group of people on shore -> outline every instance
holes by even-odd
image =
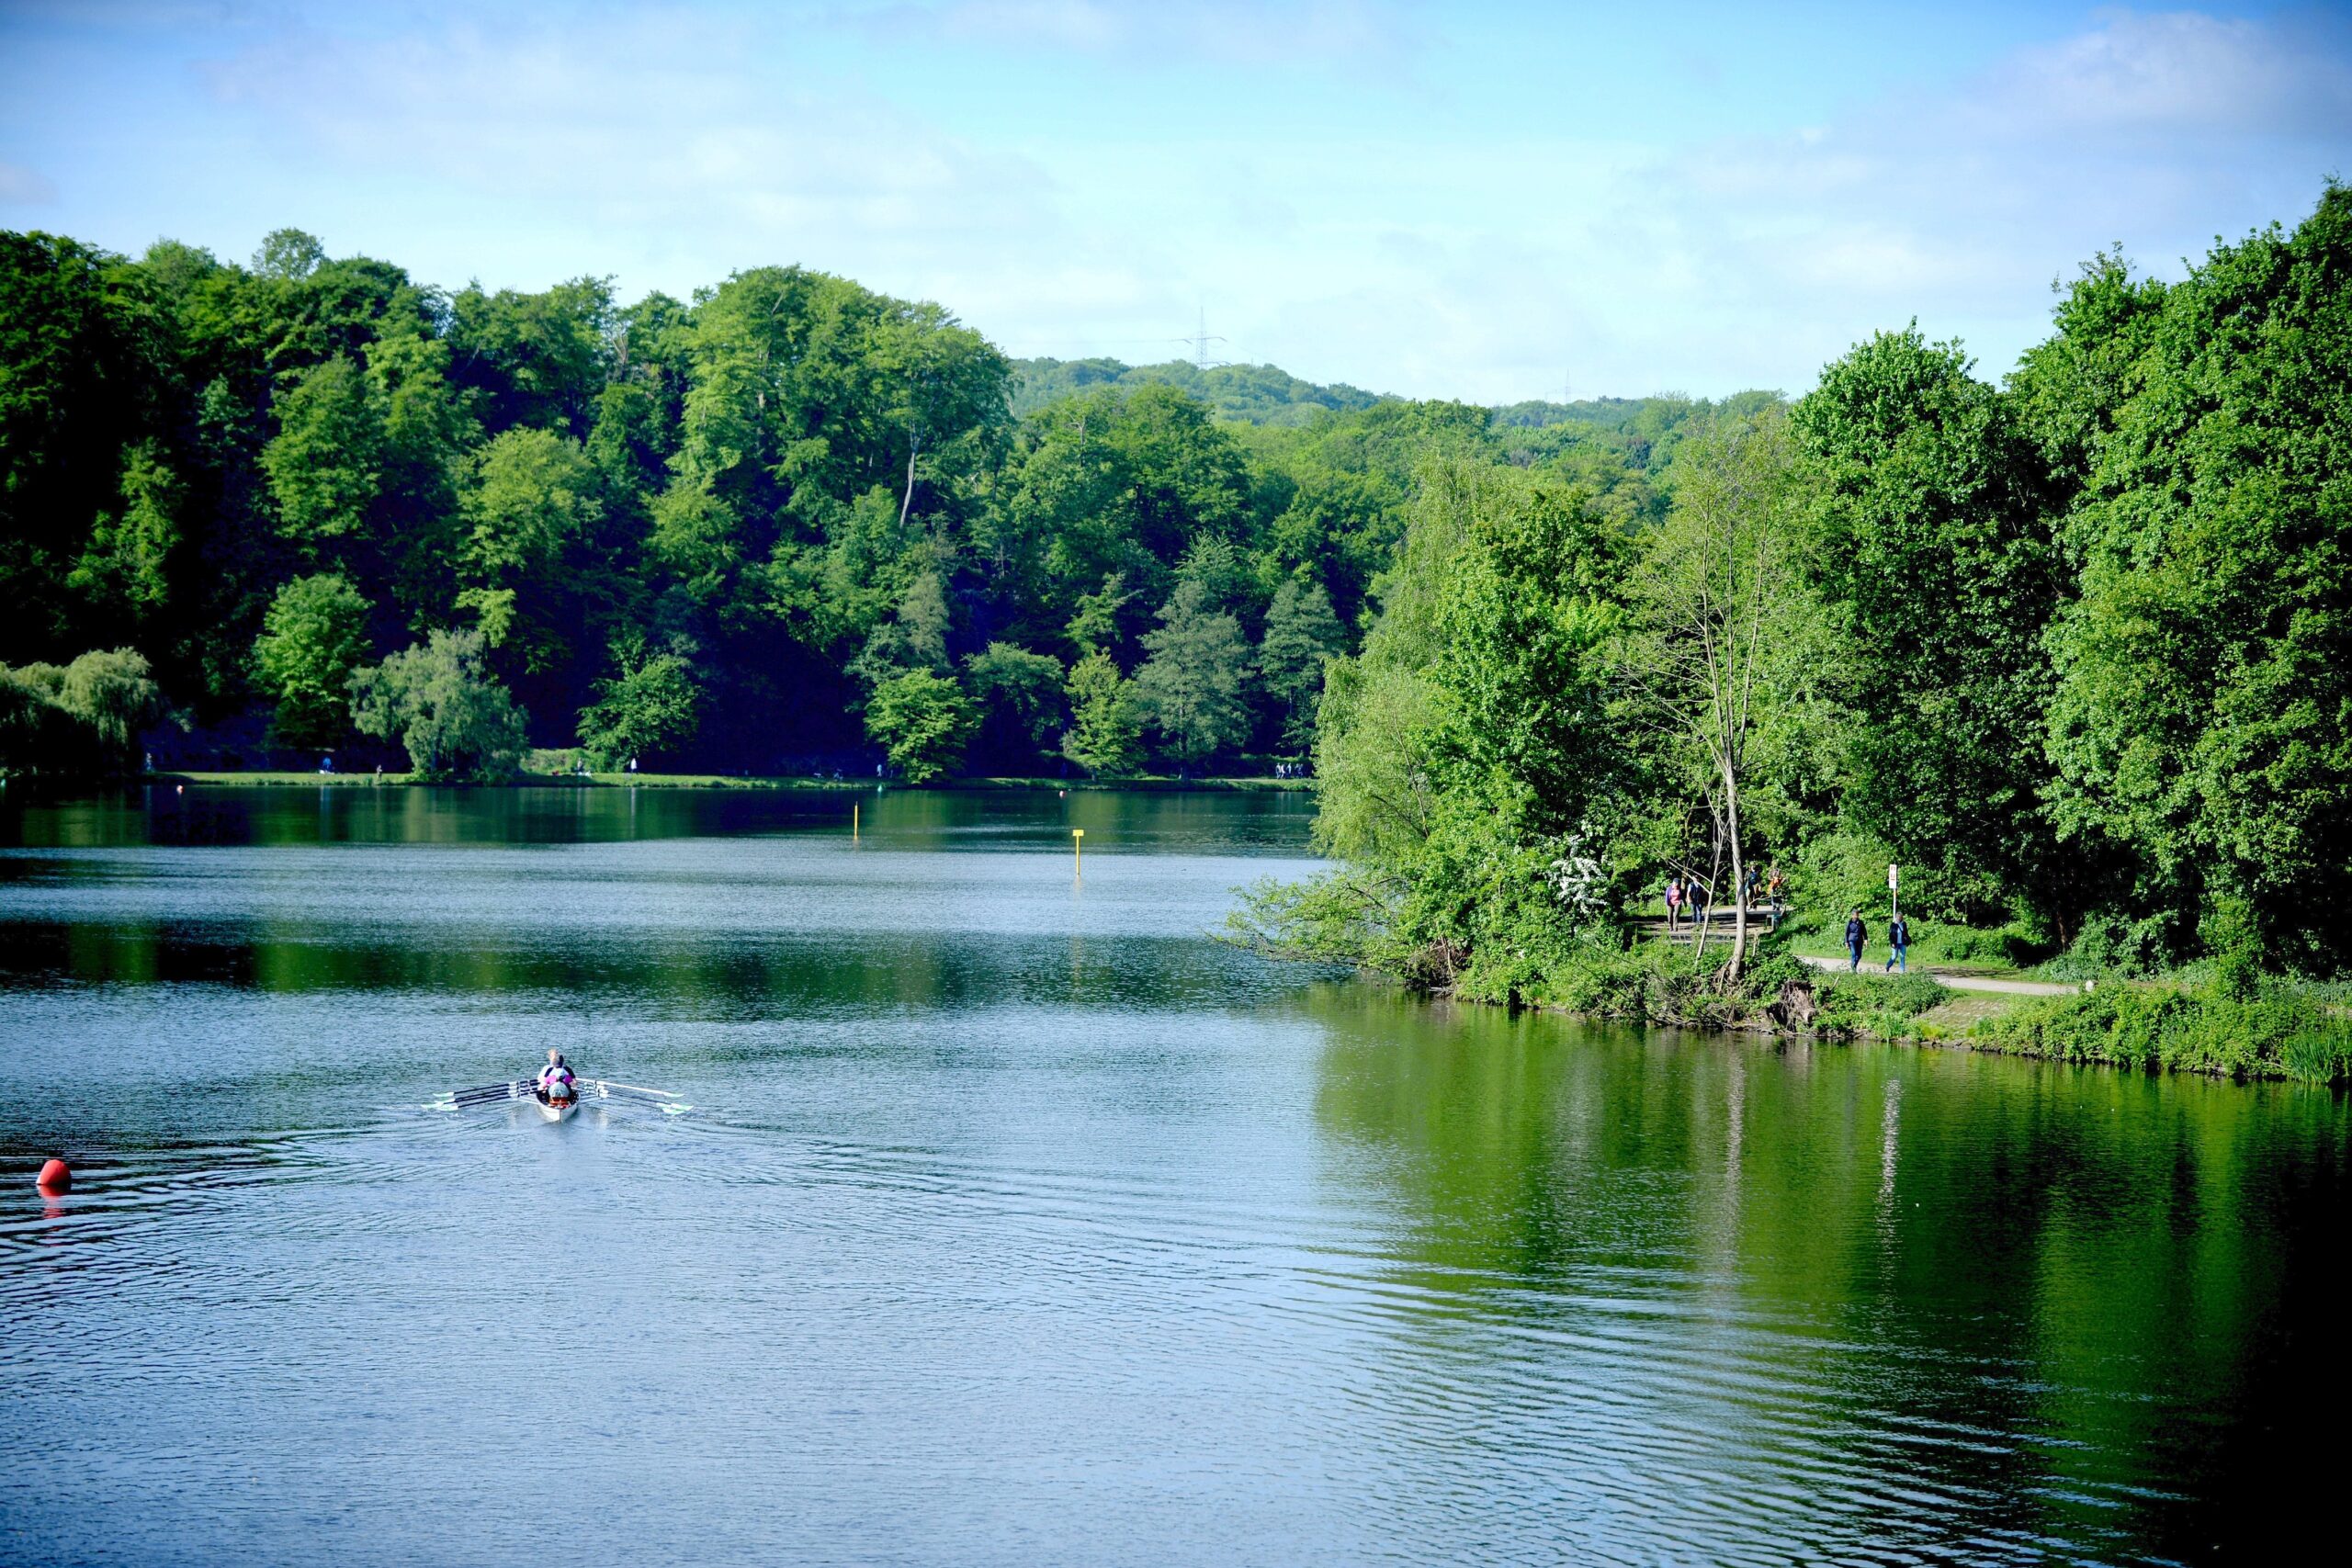
[[[1669,874],[1663,891],[1669,936],[1689,924],[1707,924],[1713,913],[1710,887],[1700,877]],[[1741,877],[1740,896],[1747,908],[1755,909],[1759,889],[1763,892],[1773,929],[1777,928],[1785,905],[1786,879],[1777,865],[1761,870],[1750,864]],[[1907,974],[1907,950],[1911,941],[1907,923],[1897,911],[1892,914],[1888,928],[1889,953],[1884,972]],[[1849,960],[1849,973],[1858,971],[1867,942],[1867,930],[1859,908],[1850,909],[1844,934]]]
[[[1695,874],[1688,876],[1668,875],[1664,893],[1669,935],[1679,930],[1685,922],[1705,924],[1713,913],[1711,887]],[[1776,929],[1785,901],[1786,883],[1784,875],[1776,865],[1765,870],[1749,864],[1740,878],[1739,895],[1746,908],[1756,908],[1759,892],[1763,895],[1772,924]]]

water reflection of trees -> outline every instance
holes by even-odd
[[[244,922],[198,927],[158,919],[95,922],[12,921],[0,984],[63,981],[92,985],[212,984],[282,994],[418,992],[556,1000],[556,1006],[594,1005],[599,997],[644,1015],[678,1018],[825,1017],[1036,1006],[1125,1011],[1227,1006],[1245,996],[1230,957],[1193,939],[1122,936],[1082,944],[1065,933],[1018,937],[857,932],[836,938],[725,934],[553,941],[411,943],[397,930],[374,942],[339,931],[332,942],[300,923]]]
[[[2347,1126],[2344,1102],[2309,1090],[2135,1077],[1966,1054],[1835,1047],[1587,1028],[1547,1017],[1426,1007],[1360,987],[1334,987],[1306,1004],[1325,1030],[1316,1110],[1335,1150],[1334,1179],[1373,1192],[1396,1214],[1390,1261],[1440,1324],[1468,1315],[1501,1329],[1577,1326],[1591,1302],[1635,1303],[1662,1315],[1661,1347],[1776,1376],[1796,1409],[1726,1396],[1725,1425],[1803,1470],[1826,1453],[1854,1484],[1910,1487],[1914,1501],[1881,1509],[1878,1529],[1940,1498],[1914,1538],[1951,1547],[2011,1529],[2119,1547],[2166,1550],[2216,1531],[2258,1534],[2267,1517],[2214,1479],[2312,1471],[2317,1450],[2280,1430],[2307,1402],[2280,1363],[2278,1333],[2335,1304],[2314,1265],[2340,1232]],[[1612,1375],[1586,1352],[1563,1348],[1550,1370],[1566,1379]],[[2345,1380],[2331,1351],[2303,1370],[2334,1386]]]
[[[336,843],[492,844],[607,842],[776,831],[848,831],[854,803],[864,837],[900,849],[944,848],[965,842],[1063,846],[1070,828],[1085,829],[1091,848],[1114,853],[1123,848],[1303,849],[1312,799],[1287,792],[888,789],[856,786],[777,789],[572,787],[470,788],[375,787],[346,782],[330,785],[174,788],[149,786],[103,796],[30,800],[0,795],[0,843],[36,849],[84,849],[151,845],[267,846]]]

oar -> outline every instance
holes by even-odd
[[[680,1098],[675,1092],[600,1079],[594,1080],[602,1091],[620,1091],[645,1095],[662,1099],[673,1100]]]
[[[665,1114],[680,1114],[693,1109],[674,1092],[599,1079],[590,1080],[598,1098],[613,1098],[616,1092],[621,1097],[640,1096],[651,1100]]]
[[[526,1094],[526,1086],[519,1082],[509,1082],[456,1090],[445,1095],[442,1100],[428,1104],[426,1109],[449,1111],[476,1108],[487,1104],[521,1099]]]

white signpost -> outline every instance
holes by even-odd
[[[1891,918],[1899,918],[1899,869],[1897,864],[1891,863],[1887,869],[1887,884],[1890,893]]]

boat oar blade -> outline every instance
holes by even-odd
[[[526,1086],[520,1082],[509,1082],[457,1090],[446,1097],[447,1102],[455,1108],[465,1109],[521,1099],[527,1091]]]
[[[598,1079],[587,1080],[584,1087],[589,1097],[603,1100],[617,1100],[654,1105],[665,1114],[675,1115],[693,1109],[675,1092]]]
[[[599,1098],[639,1098],[659,1101],[673,1101],[681,1098],[674,1092],[605,1080],[592,1080]]]

